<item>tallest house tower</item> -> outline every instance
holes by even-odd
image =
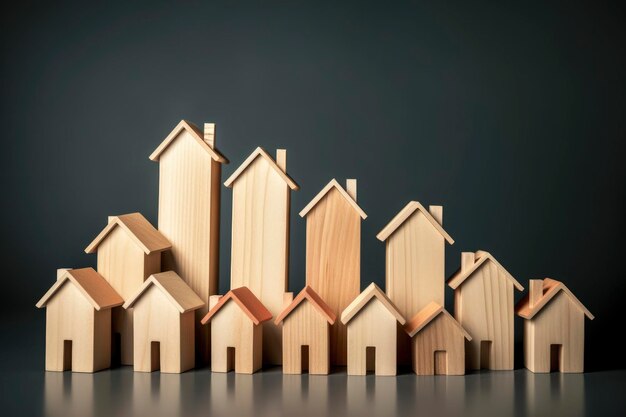
[[[196,365],[206,365],[209,360],[209,335],[207,327],[199,324],[201,318],[208,312],[209,296],[218,292],[221,166],[229,161],[215,148],[215,123],[205,123],[203,133],[193,124],[182,120],[150,156],[150,160],[160,162],[159,188],[158,229],[172,244],[172,250],[162,257],[162,271],[172,270],[177,272],[205,303],[203,308],[196,310]]]

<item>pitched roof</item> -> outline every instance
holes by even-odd
[[[472,340],[471,336],[467,332],[442,306],[435,302],[431,302],[408,321],[404,327],[404,330],[412,337],[427,326],[428,324],[440,314],[443,314],[452,321],[467,340]]]
[[[447,284],[453,289],[457,288],[468,278],[484,264],[488,261],[493,262],[498,268],[513,284],[519,291],[523,291],[524,287],[488,252],[484,251],[477,251],[475,254],[475,262],[471,267],[465,270],[459,269],[448,279]]]
[[[322,299],[308,284],[287,307],[279,314],[275,320],[275,324],[280,324],[304,299],[308,300],[325,319],[332,325],[336,321],[336,316],[329,306]]]
[[[157,251],[163,251],[171,248],[170,242],[147,220],[139,213],[132,213],[118,216],[111,216],[107,225],[89,245],[85,250],[86,253],[94,253],[99,245],[105,238],[116,226],[120,226],[143,251],[147,254]]]
[[[269,320],[272,318],[272,314],[250,290],[246,287],[241,287],[231,290],[219,299],[218,303],[207,313],[201,321],[202,324],[206,324],[229,300],[233,300],[249,318],[256,325]]]
[[[210,155],[212,159],[218,162],[227,164],[229,161],[216,149],[211,147],[204,141],[203,134],[198,127],[192,123],[182,119],[179,123],[150,156],[149,159],[153,161],[158,161],[161,154],[179,135],[184,130],[191,134],[192,138]]]
[[[528,293],[516,306],[516,313],[521,317],[527,319],[531,319],[557,295],[561,291],[568,295],[575,305],[580,308],[589,319],[593,320],[594,316],[590,312],[575,296],[562,282],[549,278],[545,278],[542,285],[543,295],[533,307],[530,307]]]
[[[299,214],[301,217],[305,217],[311,209],[317,205],[327,194],[330,190],[334,188],[338,190],[341,195],[348,201],[351,206],[355,209],[362,219],[366,219],[367,217],[366,213],[362,210],[356,202],[334,178],[308,203],[308,205],[304,208],[303,208]]]
[[[160,289],[169,300],[177,309],[181,314],[190,311],[200,308],[205,304],[195,292],[173,271],[169,271],[151,275],[142,285],[136,293],[124,303],[123,307],[127,309],[133,306],[141,297],[152,284]]]
[[[223,184],[227,187],[231,187],[237,179],[258,157],[262,157],[278,174],[288,185],[293,190],[297,190],[300,188],[291,177],[279,167],[275,161],[265,150],[258,146],[249,156]]]
[[[123,305],[123,299],[100,274],[96,272],[92,267],[79,269],[69,269],[63,272],[54,284],[39,301],[36,305],[39,308],[45,307],[49,301],[54,295],[66,282],[70,282],[76,286],[79,290],[97,311]]]
[[[381,241],[385,241],[407,220],[412,216],[415,211],[421,212],[432,225],[445,239],[449,244],[453,244],[455,242],[448,233],[444,230],[442,226],[430,213],[423,205],[416,201],[410,201],[378,234],[376,237]]]
[[[346,324],[354,317],[374,298],[381,302],[386,308],[396,319],[401,325],[405,325],[405,319],[392,302],[387,296],[375,283],[371,283],[368,287],[359,294],[343,311],[341,315],[341,323]]]

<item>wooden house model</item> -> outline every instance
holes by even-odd
[[[123,307],[127,309],[134,308],[134,371],[151,372],[159,369],[163,373],[180,373],[193,368],[195,363],[195,341],[194,337],[195,325],[194,320],[195,316],[194,311],[202,307],[204,303],[174,271],[169,271],[151,275],[143,284],[135,294],[126,301]]]
[[[172,249],[163,256],[162,270],[172,270],[178,273],[207,306],[196,310],[196,352],[201,363],[207,363],[209,351],[209,334],[207,326],[199,326],[199,320],[206,313],[210,295],[217,294],[218,288],[221,168],[228,161],[217,149],[215,143],[215,123],[205,123],[203,133],[193,124],[182,120],[154,151],[150,156],[150,160],[159,162],[159,189],[158,228],[172,245]]]
[[[283,324],[283,331],[282,335],[283,343],[283,374],[301,374],[304,369],[308,369],[309,374],[329,374],[329,348],[330,326],[336,321],[336,316],[330,308],[311,287],[306,286],[290,304],[276,317],[275,325]]]
[[[548,278],[529,281],[529,292],[516,306],[517,315],[525,319],[524,328],[524,359],[526,368],[535,373],[545,373],[555,370],[565,373],[579,373],[584,371],[584,324],[585,316],[593,321],[594,317],[589,311],[562,282]]]
[[[263,305],[257,297],[245,286],[230,290],[225,296],[211,296],[211,306],[209,311],[201,321],[203,325],[211,321],[211,371],[216,372],[227,372],[234,369],[236,373],[252,374],[262,367],[262,347],[263,330],[262,323],[271,319],[272,315]]]
[[[246,286],[256,295],[273,316],[277,316],[283,308],[283,299],[288,287],[290,196],[292,190],[300,188],[287,173],[286,149],[277,149],[275,160],[260,147],[255,150],[227,180],[224,184],[233,189],[232,214],[231,289]],[[280,365],[282,360],[281,347],[281,329],[271,321],[263,323],[263,347],[264,363]]]
[[[472,339],[465,329],[438,303],[432,302],[419,312],[405,324],[405,330],[412,339],[411,344],[412,364],[414,372],[419,375],[465,375],[465,339],[470,340]]]
[[[342,313],[341,318],[342,323],[347,326],[347,375],[365,375],[368,370],[373,370],[376,375],[381,375],[391,376],[396,375],[397,331],[397,325],[405,325],[405,319],[392,302],[376,284],[372,283],[347,306]]]
[[[106,280],[92,268],[70,270],[59,270],[56,282],[37,303],[38,308],[46,307],[46,349],[45,370],[50,371],[58,371],[71,370],[75,372],[95,372],[109,367],[111,358],[111,308],[122,305],[123,300]]]
[[[346,190],[333,178],[299,214],[306,219],[306,284],[316,291],[337,316],[358,296],[360,289],[360,255],[361,221],[368,216],[357,204],[357,185],[354,179],[347,180]],[[331,327],[331,364],[346,365],[346,332],[344,324],[338,321]]]
[[[104,277],[115,290],[124,300],[128,300],[142,285],[149,276],[161,270],[161,253],[171,248],[170,242],[157,230],[139,212],[117,216],[110,216],[107,225],[89,245],[85,250],[86,253],[97,253],[97,272]],[[125,310],[121,307],[112,309],[112,328],[113,334],[112,349],[119,357],[122,365],[133,365],[133,326],[132,309]]]
[[[514,289],[522,291],[523,287],[492,255],[485,251],[463,252],[461,260],[461,267],[448,281],[448,285],[454,290],[455,302],[454,317],[472,336],[472,340],[466,343],[466,365],[467,369],[477,370],[483,368],[494,370],[512,370],[514,366]]]

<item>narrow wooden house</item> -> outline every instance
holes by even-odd
[[[372,283],[346,307],[342,313],[341,318],[342,323],[347,326],[347,375],[365,375],[369,369],[377,375],[396,376],[397,356],[397,325],[405,325],[405,319],[393,303],[376,284]]]
[[[158,228],[172,245],[172,250],[163,256],[162,270],[172,270],[178,273],[192,289],[205,302],[205,307],[196,310],[196,353],[202,364],[208,363],[209,347],[209,326],[199,326],[199,321],[206,313],[210,295],[216,294],[218,290],[219,244],[221,167],[229,161],[217,150],[215,142],[215,123],[205,123],[203,133],[193,124],[182,120],[150,156],[150,160],[159,162],[159,191]]]
[[[111,309],[123,304],[123,300],[105,279],[92,268],[60,270],[55,283],[37,303],[38,308],[46,307],[46,351],[45,370],[52,371],[95,372],[109,367],[111,358]]]
[[[157,230],[139,212],[117,216],[110,216],[107,225],[89,245],[85,250],[86,253],[97,253],[97,272],[104,277],[115,290],[124,300],[128,300],[142,285],[149,276],[161,270],[161,253],[171,248],[170,242]],[[121,307],[117,307],[112,310],[112,328],[113,334],[112,347],[113,355],[120,358],[121,365],[133,365],[133,326],[132,309],[125,310]]]
[[[151,275],[143,284],[135,294],[126,301],[123,307],[127,309],[134,308],[134,370],[141,372],[151,372],[159,369],[163,373],[180,373],[193,368],[195,363],[195,341],[194,337],[195,327],[194,319],[196,310],[205,304],[178,275],[171,271]]]
[[[330,326],[335,323],[336,317],[330,308],[311,287],[306,286],[298,295],[277,317],[275,321],[276,325],[284,324],[282,336],[283,342],[283,374],[301,374],[304,369],[308,369],[309,374],[327,375],[329,371],[329,348]]]
[[[290,196],[292,190],[299,190],[298,186],[287,173],[286,149],[277,149],[275,160],[260,147],[255,150],[227,180],[224,184],[233,188],[232,213],[231,288],[246,286],[256,295],[273,316],[277,316],[283,308],[283,298],[288,287]],[[263,323],[263,351],[265,364],[282,364],[282,352],[281,328],[270,321]]]
[[[419,375],[465,375],[465,340],[472,339],[465,329],[438,303],[432,302],[419,312],[405,324],[405,330],[412,339],[411,344],[412,363],[414,372]]]
[[[585,317],[593,321],[594,317],[589,311],[562,282],[548,278],[544,279],[530,280],[528,295],[521,300],[516,307],[517,314],[525,319],[524,328],[524,359],[526,368],[535,373],[545,373],[555,370],[564,373],[579,373],[584,371],[584,324]]]
[[[451,245],[455,242],[443,228],[443,206],[430,206],[428,211],[418,201],[411,201],[380,231],[376,238],[386,243],[386,293],[405,318],[412,317],[433,301],[444,306],[445,274],[445,248],[446,242]],[[398,334],[398,361],[404,364],[408,363],[410,358],[409,350],[410,340],[400,328]]]
[[[448,285],[454,290],[455,302],[454,317],[472,336],[472,340],[466,343],[466,368],[474,370],[484,368],[494,370],[512,370],[514,366],[514,290],[524,291],[521,285],[490,253],[484,251],[464,252],[461,259],[461,267],[448,281]]]
[[[262,367],[262,350],[263,328],[262,324],[272,318],[271,314],[254,294],[246,286],[230,290],[225,296],[212,296],[210,301],[211,305],[209,311],[201,321],[203,325],[211,321],[211,371],[216,372],[227,372],[234,369],[236,373],[252,374]]]
[[[306,217],[306,283],[318,293],[336,315],[340,314],[360,292],[360,255],[361,221],[368,216],[357,204],[357,185],[354,179],[347,180],[345,191],[334,178],[322,189],[300,213],[300,217]],[[346,346],[347,342],[345,325],[337,320],[331,329],[331,364],[346,365]]]

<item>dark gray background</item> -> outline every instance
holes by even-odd
[[[147,157],[182,117],[196,123],[217,122],[217,145],[232,162],[223,169],[224,181],[257,145],[273,153],[278,146],[288,148],[288,172],[303,188],[292,196],[290,289],[297,292],[304,284],[305,223],[297,214],[330,179],[358,178],[359,203],[369,215],[362,228],[362,287],[373,281],[384,285],[384,246],[374,235],[411,199],[444,206],[444,226],[457,242],[446,251],[447,275],[457,270],[462,250],[488,249],[525,287],[529,278],[551,277],[564,281],[598,318],[587,324],[587,370],[623,368],[626,359],[612,333],[621,326],[625,285],[621,238],[624,231],[625,47],[623,10],[605,2],[519,4],[461,2],[455,5],[395,2],[345,4],[288,2],[251,5],[198,2],[98,5],[24,2],[4,7],[0,14],[1,52],[1,240],[3,349],[35,349],[26,366],[43,370],[44,313],[35,309],[35,302],[55,280],[55,268],[93,266],[96,258],[82,251],[105,224],[107,215],[138,211],[157,224],[158,166]],[[225,292],[229,280],[231,191],[223,187],[220,286]],[[521,367],[521,321],[517,321],[517,365]],[[24,363],[8,363],[1,366],[11,368]],[[449,289],[447,308],[453,309]]]

